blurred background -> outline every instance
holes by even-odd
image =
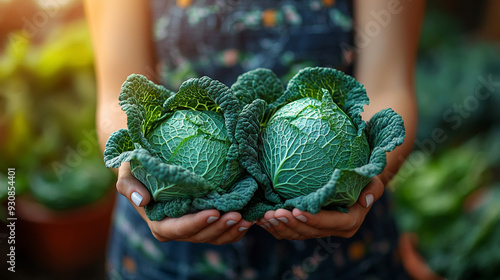
[[[104,166],[102,155],[98,146],[95,125],[95,86],[92,49],[88,30],[85,22],[81,1],[63,0],[26,0],[4,1],[0,2],[0,198],[4,205],[8,199],[8,168],[15,168],[16,205],[15,214],[17,218],[15,231],[16,245],[16,274],[7,274],[8,233],[5,225],[1,226],[0,245],[1,275],[6,274],[2,279],[104,279],[104,254],[106,246],[114,195],[114,174]],[[4,223],[9,216],[8,207],[1,205],[0,218]]]
[[[77,0],[0,0],[0,202],[0,220],[5,224],[10,216],[7,206],[8,168],[15,168],[16,206],[16,279],[105,279],[104,255],[113,201],[115,175],[104,166],[96,138],[95,119],[95,85],[91,45],[81,3]],[[499,279],[500,269],[500,19],[500,1],[437,0],[428,2],[419,51],[416,79],[419,107],[419,129],[415,149],[390,186],[399,228],[404,234],[402,257],[410,268],[417,261],[426,262],[435,274],[448,279]],[[8,276],[6,262],[9,246],[7,242],[10,233],[6,225],[0,225],[0,276]]]

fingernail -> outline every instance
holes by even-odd
[[[211,216],[207,219],[207,223],[209,224],[214,222],[218,220],[220,218],[216,216]]]
[[[268,229],[272,227],[271,226],[269,223],[264,223],[264,225],[263,223],[264,227]]]
[[[370,207],[374,200],[374,198],[373,194],[367,194],[365,198],[366,200],[366,206],[367,204],[366,208]]]
[[[277,219],[286,224],[289,222],[287,218],[285,217],[281,217],[277,218]]]
[[[143,199],[143,197],[137,192],[133,192],[131,196],[131,199],[136,206],[139,207]]]
[[[236,221],[232,220],[228,220],[226,223],[227,226],[231,226],[237,223]]]
[[[279,226],[279,221],[275,220],[277,219],[272,218],[272,219],[267,220],[274,226]]]
[[[304,215],[300,215],[295,218],[305,223],[306,221],[307,223],[307,219]]]
[[[245,227],[241,226],[243,227],[239,227],[239,229],[237,229],[241,232],[244,231],[248,229],[249,228]]]

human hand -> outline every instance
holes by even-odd
[[[132,204],[147,223],[154,237],[162,242],[173,241],[186,241],[196,243],[207,243],[219,245],[236,242],[241,239],[248,229],[253,223],[244,220],[240,213],[234,212],[225,213],[222,217],[220,212],[214,209],[202,211],[194,214],[190,214],[177,218],[166,218],[160,221],[152,221],[147,218],[143,207],[148,204],[151,198],[148,191],[142,183],[131,174],[130,164],[125,163],[119,168],[117,184],[116,184],[118,192],[127,197]]]
[[[295,208],[291,211],[284,209],[280,209],[266,212],[264,216],[257,224],[261,226],[273,235],[276,239],[301,240],[333,236],[348,238],[353,236],[357,231],[363,222],[366,215],[375,201],[382,196],[384,189],[384,184],[378,177],[374,177],[368,185],[364,188],[355,204],[349,207],[349,213],[343,213],[336,211],[322,210],[316,214],[305,212]]]

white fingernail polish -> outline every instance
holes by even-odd
[[[207,223],[209,224],[214,222],[218,220],[220,218],[215,216],[211,216],[207,219]]]
[[[239,229],[237,229],[241,232],[244,231],[248,229],[247,227],[239,227]]]
[[[277,219],[286,224],[289,222],[287,218],[285,217],[281,217],[277,218]]]
[[[366,208],[370,207],[374,200],[374,198],[373,194],[367,194],[366,197],[366,206],[367,204]]]
[[[237,223],[236,221],[232,220],[228,220],[226,223],[227,226],[231,226]]]
[[[307,219],[304,215],[300,215],[295,218],[305,223],[306,221],[307,223]]]
[[[137,192],[133,192],[131,196],[131,199],[136,206],[139,207],[143,199],[143,197]]]
[[[279,221],[275,220],[277,219],[271,218],[273,219],[269,219],[269,222],[274,226],[279,226]]]

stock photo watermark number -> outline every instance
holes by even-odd
[[[15,273],[16,257],[16,223],[17,219],[15,210],[16,202],[16,168],[8,168],[8,173],[7,182],[8,186],[7,211],[7,221],[8,237],[7,241],[8,247],[7,258],[8,270]]]

